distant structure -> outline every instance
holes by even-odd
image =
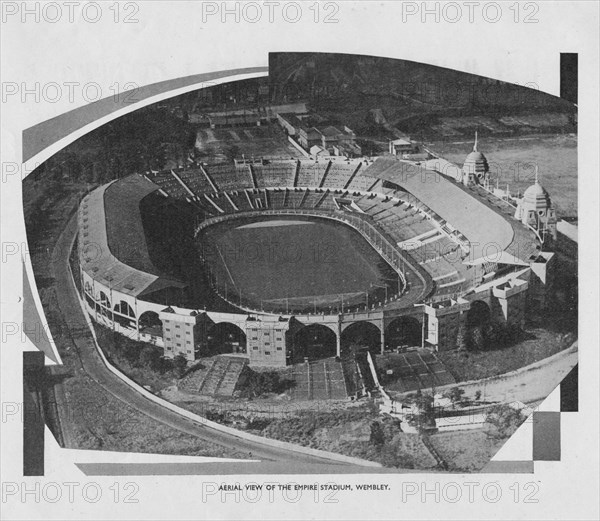
[[[405,154],[410,154],[418,152],[418,148],[415,143],[409,140],[405,139],[397,139],[389,141],[389,153],[393,155],[399,156],[403,156]]]
[[[462,170],[462,181],[464,185],[482,184],[486,187],[489,183],[489,167],[488,162],[484,154],[477,149],[478,138],[476,131],[473,151],[466,157]]]
[[[539,182],[538,175],[538,169],[536,165],[535,178],[535,183],[526,189],[522,198],[517,200],[517,206],[515,214],[515,218],[524,224],[530,226],[536,230],[544,243],[550,239],[554,242],[557,238],[557,220],[555,210],[552,206],[550,197],[548,193]]]
[[[353,130],[344,125],[330,124],[316,115],[300,115],[292,113],[278,113],[277,118],[280,125],[288,135],[306,151],[315,156],[322,155],[359,157],[363,154],[360,147],[356,142],[356,135]]]

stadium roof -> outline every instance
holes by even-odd
[[[491,263],[497,257],[506,261],[512,258],[522,261],[528,261],[530,257],[540,251],[536,235],[512,217],[505,215],[488,200],[483,197],[479,190],[472,190],[438,173],[408,162],[403,162],[393,158],[382,157],[378,159],[363,172],[364,175],[387,181],[397,185],[402,189],[410,193],[425,204],[434,212],[466,236],[471,244],[469,259],[472,262],[483,256],[489,257]],[[504,251],[511,254],[498,257]]]
[[[151,262],[148,253],[139,210],[139,204],[142,198],[156,190],[157,186],[140,176],[135,175],[125,179],[100,187],[89,194],[83,201],[79,214],[79,249],[81,266],[93,279],[113,289],[135,297],[147,294],[170,287],[182,288],[186,285],[179,281],[161,275]]]

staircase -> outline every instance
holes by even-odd
[[[344,187],[344,189],[348,189],[354,179],[360,170],[363,163],[362,162],[358,164],[358,165],[349,178]]]
[[[203,385],[207,375],[210,371],[214,363],[214,360],[208,360],[204,362],[197,368],[192,370],[178,382],[178,388],[183,391],[193,393],[198,393],[200,389]]]
[[[254,165],[249,165],[249,171],[252,183],[254,189],[258,189],[258,184],[255,170],[253,166]]]
[[[374,392],[378,390],[376,383],[373,378],[369,364],[367,359],[367,355],[366,351],[358,351],[355,356],[355,361],[357,366],[358,372],[360,376],[365,389],[368,392]]]
[[[301,168],[301,164],[300,161],[296,161],[295,171],[294,176],[293,185],[291,186],[295,187],[298,185],[297,184]]]
[[[295,385],[290,391],[292,398],[296,400],[315,400],[344,399],[348,397],[347,388],[345,381],[342,363],[332,358],[303,364],[296,365],[287,377],[295,380]]]
[[[206,362],[203,369],[199,369],[192,372],[187,375],[179,382],[178,387],[183,391],[198,394],[216,396],[232,396],[240,376],[244,368],[248,362],[247,358],[237,357],[218,356]]]
[[[328,174],[330,170],[332,165],[332,161],[329,161],[326,168],[323,176],[319,184],[319,188],[322,188],[324,185]]]

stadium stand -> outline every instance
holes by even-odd
[[[146,176],[147,179],[159,186],[163,193],[171,197],[182,199],[189,199],[190,195],[189,193],[171,171],[167,171],[156,174],[151,174]]]
[[[321,187],[328,188],[345,188],[353,174],[358,168],[360,164],[339,162],[332,162],[330,167],[327,172],[327,175],[322,179]]]
[[[199,197],[203,194],[209,192],[214,191],[209,180],[200,169],[195,169],[193,170],[185,170],[180,172],[176,172],[181,181],[189,188],[189,190]]]
[[[351,161],[328,160],[324,161],[286,160],[246,164],[224,164],[148,174],[145,178],[164,195],[192,202],[204,217],[233,213],[266,210],[300,210],[362,214],[364,218],[377,226],[383,235],[417,263],[431,276],[440,295],[461,291],[477,284],[481,275],[498,269],[498,263],[483,262],[479,268],[472,269],[464,262],[482,255],[481,248],[474,250],[472,245],[493,242],[504,252],[502,262],[524,264],[539,254],[540,242],[535,232],[513,219],[514,206],[497,198],[480,186],[466,187],[438,174],[393,158],[379,158],[374,161],[365,160]],[[477,214],[476,223],[470,216]]]
[[[256,164],[251,166],[255,177],[257,186],[260,188],[265,188],[286,187],[293,186],[294,181],[294,177],[296,173],[297,165],[297,161],[289,161],[287,162],[280,162],[261,165],[262,164]]]
[[[214,165],[206,167],[205,169],[210,175],[213,180],[220,191],[234,190],[244,188],[254,188],[254,184],[249,166],[244,164],[235,166],[228,164],[223,165]]]
[[[93,274],[95,280],[99,283],[123,293],[134,297],[145,295],[171,287],[181,289],[186,285],[170,277],[163,276],[152,263],[149,255],[139,208],[140,202],[143,198],[156,190],[156,185],[143,176],[133,175],[99,188],[86,197],[83,204],[87,205],[88,215],[94,215],[93,219],[82,213],[79,217],[79,224],[82,235],[79,242],[81,264],[83,269]]]
[[[300,169],[298,174],[298,178],[296,186],[301,187],[319,187],[323,178],[330,163],[328,162],[300,161]]]
[[[316,205],[324,194],[315,190],[307,190],[301,202],[300,208],[314,209]]]

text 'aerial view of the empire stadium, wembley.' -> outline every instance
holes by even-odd
[[[73,283],[106,361],[151,394],[241,433],[280,441],[391,467],[463,470],[480,470],[532,410],[577,363],[576,107],[572,102],[531,89],[451,70],[405,61],[352,55],[272,53],[267,76],[213,86],[159,102],[101,127],[54,156],[23,183],[29,237],[44,245],[43,227],[70,222],[74,248],[67,253]],[[47,248],[33,248],[33,268],[47,314],[60,314],[45,292],[54,286],[36,267]],[[123,449],[108,433],[101,444],[78,434],[86,429],[73,421],[71,436],[84,447]],[[244,456],[229,443],[221,452],[218,435],[203,450],[175,449],[181,453]],[[134,449],[168,453],[157,439]],[[66,379],[67,395],[76,395],[82,385]],[[46,212],[56,212],[49,225]]]

